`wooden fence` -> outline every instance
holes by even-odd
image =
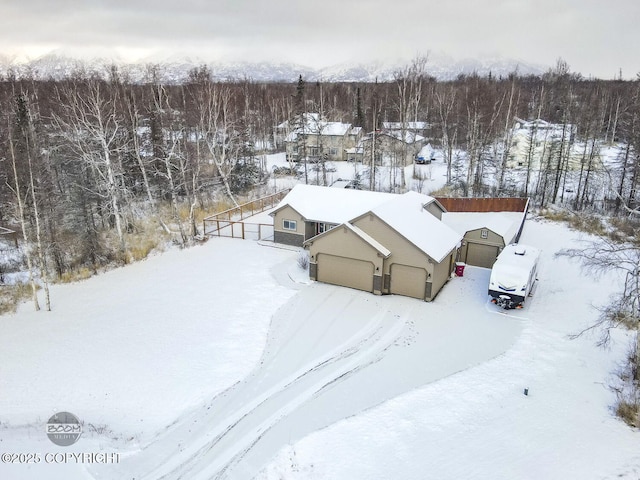
[[[206,217],[203,221],[203,228],[204,234],[209,235],[227,236],[234,238],[253,238],[253,233],[257,233],[258,239],[265,239],[273,235],[273,225],[258,223],[248,223],[241,221],[244,219],[274,207],[289,193],[290,189],[286,189],[270,195],[245,203],[224,211]],[[268,227],[270,227],[271,232],[267,234]]]
[[[435,197],[444,207],[448,212],[526,212],[528,207],[528,198],[517,198],[513,197],[497,198],[463,198]]]
[[[241,221],[217,220],[209,220],[209,223],[214,227],[206,233],[209,235],[216,235],[222,237],[239,238],[243,239],[262,240],[273,240],[273,224],[256,223],[252,223]]]

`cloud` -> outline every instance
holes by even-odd
[[[5,0],[0,25],[3,33],[0,46],[7,53],[21,49],[43,50],[46,45],[73,51],[105,50],[195,55],[213,59],[240,56],[244,59],[293,61],[314,66],[323,66],[361,58],[384,57],[410,57],[420,52],[439,51],[458,57],[475,56],[488,53],[535,63],[553,64],[557,56],[563,56],[574,69],[593,74],[611,76],[620,66],[630,72],[640,70],[634,47],[640,43],[640,33],[634,24],[640,17],[640,3],[635,0],[617,0],[610,2],[595,0],[393,0],[303,2],[298,0],[186,0],[182,2],[159,0],[152,3],[130,0],[86,0],[80,3],[68,0]]]

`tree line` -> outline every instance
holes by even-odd
[[[608,172],[614,186],[609,207],[636,206],[640,179],[640,82],[584,79],[570,72],[564,61],[542,76],[520,76],[516,72],[506,77],[465,75],[444,83],[429,75],[427,61],[419,58],[388,81],[368,83],[281,82],[261,83],[244,80],[215,82],[208,67],[195,67],[182,85],[168,84],[159,80],[162,66],[149,66],[146,81],[132,82],[114,66],[102,77],[78,71],[58,81],[6,75],[0,82],[0,225],[18,227],[28,248],[29,270],[59,278],[78,267],[94,269],[111,262],[126,262],[134,258],[130,241],[140,229],[140,219],[151,219],[178,244],[185,245],[200,235],[198,218],[223,197],[231,206],[268,178],[260,154],[281,149],[275,126],[306,112],[321,112],[326,118],[363,127],[363,132],[377,132],[384,122],[428,122],[428,140],[442,150],[451,192],[466,195],[526,195],[542,206],[565,201],[563,183],[569,174],[567,152],[575,141],[587,146],[577,189],[571,197],[573,209],[594,207],[592,164],[595,150],[604,145],[615,145],[618,152],[615,168]],[[514,182],[506,161],[514,117],[576,126],[536,172],[525,165],[526,182]]]

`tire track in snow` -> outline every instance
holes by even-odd
[[[323,346],[332,345],[331,332],[353,313],[353,307],[362,310],[363,304],[351,295],[342,296],[329,289],[321,295],[315,292],[311,303],[318,306],[318,312],[324,309],[323,318],[306,318],[307,328],[299,324],[300,303],[308,307],[308,299],[288,305],[281,314],[282,318],[276,326],[276,334],[270,329],[262,363],[244,380],[218,395],[205,405],[180,417],[144,449],[122,455],[123,461],[108,472],[102,471],[98,478],[134,478],[138,479],[177,478],[209,478],[233,468],[271,428],[297,408],[337,382],[341,381],[382,358],[383,352],[395,342],[404,328],[404,322],[383,312],[367,296],[364,305],[375,315],[338,346],[312,360],[281,379],[272,373],[279,373],[278,362],[288,362],[291,355],[286,346],[297,346],[301,336],[306,337],[309,349],[303,357],[316,350],[316,338],[328,336],[329,342],[323,340]],[[328,318],[326,305],[331,303],[331,313]]]
[[[183,455],[178,461],[181,463],[169,472],[165,469],[153,471],[147,478],[177,479],[182,478],[196,479],[224,478],[225,473],[245,455],[262,437],[272,427],[301,405],[312,399],[329,386],[366,367],[378,360],[378,356],[395,341],[404,328],[404,323],[394,318],[389,318],[386,326],[378,327],[371,333],[337,355],[324,359],[276,391],[272,392],[265,398],[261,398],[259,403],[243,410],[243,414],[227,425],[224,430],[187,457]],[[215,448],[245,420],[249,423],[258,421],[257,425],[243,427],[248,430],[241,438],[230,440],[230,445],[220,449]],[[261,421],[258,410],[268,402],[282,405]],[[310,386],[305,386],[301,392],[295,391],[300,381],[306,380],[316,372],[320,378],[312,378]],[[378,314],[375,325],[380,324],[386,314]]]

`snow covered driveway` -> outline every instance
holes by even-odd
[[[619,278],[608,276],[597,282],[582,273],[578,265],[552,255],[561,248],[578,246],[575,239],[581,235],[559,224],[529,219],[521,242],[543,248],[538,288],[532,301],[521,311],[511,311],[502,318],[524,326],[515,344],[503,354],[482,364],[430,383],[309,435],[284,447],[255,480],[382,480],[467,479],[494,480],[639,479],[640,475],[640,432],[627,426],[613,415],[611,408],[616,396],[609,388],[612,374],[625,356],[629,338],[625,332],[613,331],[615,341],[610,350],[596,348],[594,335],[571,340],[568,336],[592,324],[598,313],[590,304],[601,305],[619,284]],[[431,307],[441,309],[446,318],[440,333],[443,342],[457,344],[456,352],[500,340],[492,326],[492,320],[480,315],[483,309],[474,299],[477,294],[487,295],[474,282],[486,285],[486,281],[473,268],[470,276],[450,282]],[[443,348],[438,358],[443,366],[460,360]],[[463,317],[455,317],[458,301],[470,303]],[[476,332],[475,341],[466,335],[468,328]],[[450,295],[458,289],[465,289],[462,296]],[[513,323],[495,326],[508,329]],[[522,394],[525,387],[529,387],[529,396]],[[480,354],[464,351],[472,357]]]
[[[213,478],[250,479],[284,446],[336,421],[356,414],[397,395],[482,362],[503,352],[514,342],[521,327],[520,321],[485,308],[488,270],[470,268],[465,278],[452,280],[434,303],[429,304],[408,298],[392,296],[378,297],[354,290],[322,284],[313,284],[300,290],[273,318],[263,357],[254,371],[244,380],[196,410],[185,416],[142,451],[125,459],[109,477],[209,479]]]

